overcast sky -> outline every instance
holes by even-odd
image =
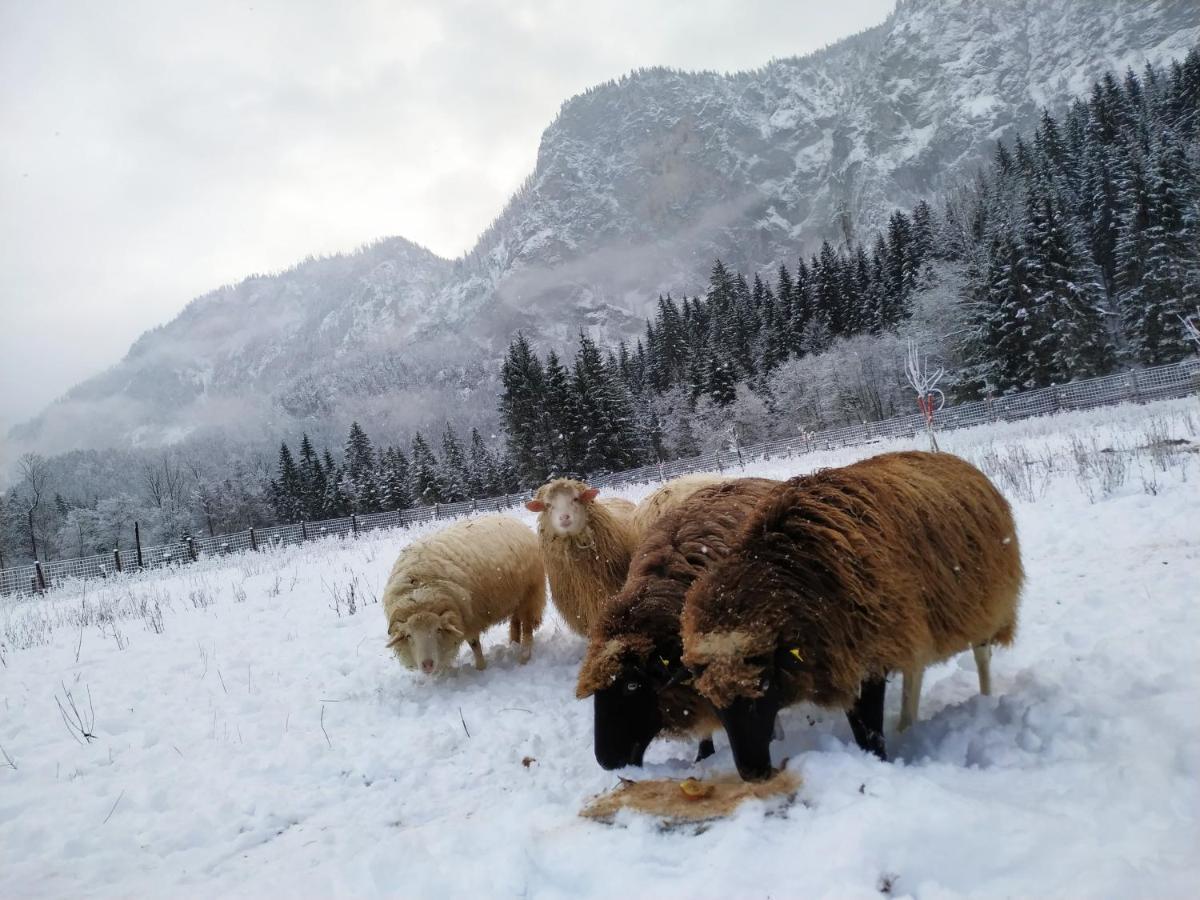
[[[591,85],[648,64],[725,71],[758,67],[774,57],[803,54],[884,20],[894,0],[740,2],[615,0],[547,2],[217,2],[1,1],[0,6],[0,433],[79,381],[117,361],[141,332],[170,319],[194,296],[252,273],[276,271],[310,255],[346,250],[383,236],[402,235],[451,258],[467,249],[534,165],[539,136],[564,100]]]

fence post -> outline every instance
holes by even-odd
[[[122,563],[121,554],[119,548],[115,548],[113,551],[114,562],[115,568],[118,573],[122,572]]]
[[[1136,371],[1131,370],[1129,373],[1129,384],[1131,393],[1129,399],[1135,402],[1140,402],[1140,389]]]
[[[142,547],[140,535],[140,524],[135,521],[135,540],[137,567],[140,570],[144,568]]]
[[[351,523],[352,533],[354,537],[358,537],[358,525],[357,518],[356,514],[352,513],[350,517]]]
[[[190,535],[185,538],[185,541],[189,557],[192,562],[197,561],[197,554],[193,538]]]
[[[41,560],[35,560],[35,573],[38,593],[43,593],[47,588],[47,584],[42,565]]]
[[[434,510],[434,519],[436,520],[440,518],[440,505],[436,500],[433,506]]]
[[[471,499],[471,509],[472,515],[478,511],[477,501],[473,496]]]
[[[252,525],[249,529],[249,535],[251,547],[252,551],[257,551],[258,548],[255,529]]]
[[[303,519],[300,524],[301,524],[302,543],[308,540],[307,528],[306,523]]]

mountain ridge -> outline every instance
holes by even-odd
[[[534,170],[467,254],[449,261],[402,237],[385,238],[355,252],[307,261],[276,275],[252,277],[194,299],[176,318],[142,335],[115,367],[74,387],[33,421],[13,430],[14,439],[45,450],[79,445],[80,431],[91,430],[86,445],[169,442],[213,427],[254,441],[301,429],[338,434],[356,417],[370,430],[407,430],[430,420],[492,411],[499,359],[513,331],[523,329],[539,344],[563,345],[582,327],[604,342],[635,335],[658,292],[698,290],[715,256],[746,272],[762,270],[811,249],[822,238],[865,241],[893,210],[945,191],[989,153],[996,140],[1027,127],[1043,106],[1057,110],[1102,71],[1180,55],[1200,38],[1200,10],[1182,0],[1094,5],[1083,0],[972,2],[968,0],[904,0],[883,23],[806,56],[774,60],[757,69],[728,75],[647,68],[595,86],[566,101],[541,136]]]

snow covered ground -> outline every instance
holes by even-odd
[[[1200,665],[1200,407],[1195,398],[948,433],[941,445],[984,465],[1015,503],[1028,576],[1017,643],[993,660],[994,697],[979,697],[970,654],[927,673],[920,724],[897,736],[898,685],[888,693],[888,739],[897,761],[884,764],[856,750],[843,717],[803,706],[784,713],[785,740],[774,749],[804,781],[797,803],[780,813],[754,803],[705,829],[666,830],[632,813],[607,826],[577,817],[587,799],[617,783],[592,757],[591,704],[573,699],[574,675],[584,645],[551,614],[536,639],[533,663],[520,668],[501,628],[484,637],[489,670],[475,672],[464,647],[461,669],[433,680],[405,671],[385,652],[383,615],[376,599],[395,554],[418,531],[375,533],[355,542],[332,540],[78,587],[41,599],[0,602],[0,896],[309,896],[338,895],[748,897],[1053,897],[1193,897],[1200,891]],[[747,473],[788,476],[897,447],[882,444],[748,466]],[[629,776],[685,773],[694,747],[661,742]],[[733,768],[721,739],[703,771]],[[91,738],[71,733],[72,699]]]

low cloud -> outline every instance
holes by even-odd
[[[0,430],[32,414],[72,384],[116,361],[138,334],[172,317],[188,299],[254,272],[278,271],[307,256],[347,249],[388,234],[401,234],[449,257],[466,250],[533,166],[540,134],[563,100],[590,85],[644,65],[722,69],[754,68],[772,57],[803,53],[884,19],[893,0],[851,0],[823,10],[786,2],[649,5],[628,0],[585,8],[566,2],[502,4],[416,3],[330,5],[314,2],[215,3],[190,8],[144,0],[114,5],[52,1],[0,6],[0,271]]]

